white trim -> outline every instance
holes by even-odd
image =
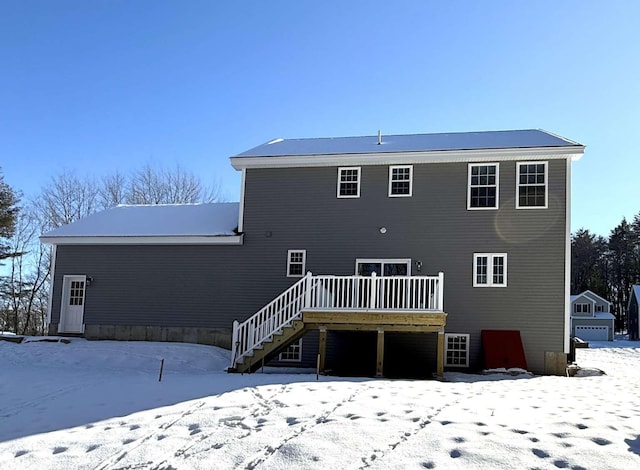
[[[59,314],[58,329],[58,333],[84,333],[85,329],[84,316],[86,301],[87,279],[86,275],[64,275],[63,277],[61,297],[61,305]],[[82,321],[80,330],[70,330],[66,328],[66,318],[68,302],[70,293],[70,283],[74,280],[79,280],[81,279],[83,283],[82,310]],[[65,317],[63,322],[63,313]]]
[[[566,215],[565,224],[565,304],[564,352],[566,354],[570,353],[571,319],[571,301],[570,297],[571,293],[571,227],[570,223],[571,219],[571,160],[567,160],[566,167],[565,200],[565,211]]]
[[[51,319],[53,300],[54,283],[55,273],[56,256],[57,250],[57,245],[52,245],[51,250],[50,257],[51,255],[50,264],[50,277],[49,296],[47,306],[47,321],[46,319],[47,329],[51,321]]]
[[[357,258],[355,262],[355,269],[354,271],[355,275],[358,275],[358,265],[365,263],[380,263],[381,265],[382,271],[380,275],[384,277],[384,264],[407,264],[407,276],[411,276],[411,258],[400,258],[396,259],[392,258]]]
[[[516,163],[516,192],[515,197],[516,205],[516,209],[524,209],[528,210],[543,209],[548,209],[548,202],[549,198],[548,189],[549,174],[548,161],[525,161]],[[520,167],[524,165],[544,165],[544,179],[545,199],[544,206],[520,206],[520,194],[519,190],[521,186],[541,186],[538,184],[525,184],[521,185],[520,180]]]
[[[238,232],[241,233],[243,232],[244,204],[245,200],[245,195],[246,173],[246,169],[242,169],[241,180],[241,189],[239,205],[238,224]]]
[[[77,236],[55,237],[40,237],[41,242],[48,244],[59,245],[175,245],[243,245],[243,235],[226,235],[224,236]]]
[[[499,209],[499,162],[479,162],[481,163],[473,162],[475,163],[468,163],[467,197],[467,210],[495,210]],[[496,205],[493,207],[471,207],[471,180],[472,176],[471,172],[472,168],[478,166],[495,166],[496,169],[495,174],[496,184],[495,182],[496,194]],[[477,185],[483,187],[490,187],[493,185]]]
[[[580,159],[584,153],[585,146],[566,146],[561,147],[550,147],[494,149],[404,152],[350,154],[340,154],[328,155],[324,154],[308,155],[245,157],[234,156],[230,158],[232,166],[237,170],[244,168],[270,168],[339,166],[348,163],[352,165],[384,165],[428,163],[502,161],[514,161],[535,158],[543,158],[548,160],[559,159]]]
[[[470,338],[470,334],[445,333],[444,344],[444,366],[449,367],[469,367]],[[466,341],[465,357],[465,364],[452,364],[447,362],[447,358],[449,349],[448,339],[454,337],[465,337]]]
[[[389,165],[388,186],[388,197],[412,197],[413,181],[413,165]],[[409,170],[409,194],[392,194],[393,173],[393,169],[406,169],[407,167]],[[406,180],[398,180],[398,182],[403,182]]]
[[[361,167],[338,167],[337,178],[337,187],[336,192],[337,198],[360,198],[361,178],[362,176]],[[357,186],[357,193],[354,195],[341,195],[340,193],[342,183],[348,184],[352,184],[354,182],[342,181],[342,171],[357,171],[357,178],[356,182]]]
[[[306,270],[306,250],[295,249],[293,250],[288,250],[287,255],[287,269],[286,273],[287,277],[291,277],[298,278],[304,277]],[[302,253],[302,263],[301,261],[302,267],[300,274],[291,274],[290,269],[293,264],[291,260],[291,255],[294,253]],[[299,262],[295,262],[296,265],[300,264]]]
[[[508,287],[507,272],[508,274],[507,266],[507,253],[473,253],[473,287]],[[477,283],[477,259],[481,257],[487,257],[487,283]],[[502,257],[504,261],[503,268],[503,277],[504,283],[493,283],[493,276],[494,258]]]
[[[303,345],[302,338],[301,338],[296,342],[292,343],[279,354],[278,359],[281,362],[289,362],[294,363],[301,362],[302,360]],[[283,359],[282,356],[289,347],[293,346],[295,345],[299,346],[298,347],[298,358],[296,359]]]

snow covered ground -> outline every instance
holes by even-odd
[[[317,382],[313,374],[258,373],[249,375],[227,375],[221,370],[228,365],[228,352],[216,348],[187,344],[128,342],[93,342],[73,338],[70,344],[39,342],[16,344],[0,340],[0,468],[5,469],[140,469],[236,469],[280,469],[289,468],[346,469],[503,468],[640,469],[640,344],[631,342],[593,343],[591,348],[578,350],[578,364],[584,368],[600,369],[608,375],[577,377],[511,377],[446,374],[446,382],[434,381],[322,378]],[[157,381],[161,358],[166,359],[163,380]]]

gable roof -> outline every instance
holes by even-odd
[[[198,204],[155,205],[120,205],[91,215],[77,221],[52,230],[40,237],[42,242],[54,244],[90,244],[113,243],[171,243],[174,239],[183,243],[194,243],[217,242],[212,238],[239,238],[234,230],[237,228],[239,203],[204,203]]]
[[[611,306],[611,302],[589,290],[585,290],[581,295],[583,295],[595,301],[600,301],[605,303]]]
[[[358,160],[358,156],[377,156],[379,160],[373,159],[374,164],[382,158],[400,154],[406,157],[408,153],[417,156],[428,156],[430,161],[445,153],[449,159],[457,153],[478,155],[483,152],[490,151],[493,158],[501,151],[517,151],[518,155],[535,150],[539,152],[542,148],[547,153],[558,154],[560,158],[579,158],[585,150],[583,145],[540,129],[515,130],[397,135],[382,135],[380,144],[377,136],[288,139],[276,139],[231,157],[232,166],[237,169],[253,166],[258,159],[263,165],[273,165],[276,160],[282,162],[292,161],[292,157],[305,158],[305,162],[309,162],[309,157],[313,157],[311,165],[331,164],[316,157],[321,156],[345,157],[350,156],[352,160]],[[265,163],[265,159],[272,160]]]

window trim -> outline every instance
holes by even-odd
[[[413,183],[413,165],[393,165],[389,166],[388,187],[388,197],[412,197]],[[393,169],[404,169],[409,168],[409,194],[393,194],[392,191],[393,182],[403,182],[406,180],[393,180]]]
[[[499,162],[489,162],[485,163],[481,162],[482,163],[469,163],[468,166],[467,193],[467,210],[499,210],[499,193],[500,195],[499,186]],[[496,194],[496,205],[493,207],[471,207],[471,191],[472,187],[471,183],[472,173],[472,167],[480,167],[482,166],[495,166],[496,171],[495,172],[496,184],[495,182]],[[492,187],[495,185],[477,185],[476,187]]]
[[[287,268],[286,272],[288,277],[293,277],[297,278],[304,277],[306,268],[306,250],[296,249],[291,249],[293,250],[288,250],[287,255]],[[301,264],[302,268],[301,270],[301,274],[291,274],[291,265],[297,265]],[[292,253],[302,253],[302,263],[296,262],[292,262]]]
[[[507,267],[507,253],[474,253],[473,258],[473,287],[508,287],[507,276],[508,272]],[[494,259],[501,257],[504,259],[503,274],[504,283],[494,283],[493,278]],[[487,283],[479,283],[477,280],[477,275],[478,259],[482,257],[487,257]]]
[[[302,338],[301,338],[296,341],[292,343],[279,353],[278,357],[278,361],[283,362],[297,363],[302,362],[303,343]],[[290,347],[295,345],[297,345],[298,349],[298,358],[290,359],[283,358],[282,356],[286,351]]]
[[[524,161],[522,162],[517,162],[516,169],[516,193],[515,195],[516,209],[548,209],[548,182],[549,178],[548,161]],[[544,176],[545,202],[543,206],[520,206],[520,186],[543,186],[539,184],[520,184],[520,167],[524,165],[544,165]]]
[[[445,333],[444,344],[444,367],[458,367],[465,368],[469,367],[470,345],[470,334],[449,333]],[[465,342],[466,346],[465,350],[465,364],[453,364],[448,362],[449,343],[449,339],[456,337],[465,337],[466,341]]]
[[[337,198],[360,198],[361,182],[361,177],[362,173],[361,171],[361,167],[338,167],[337,178]],[[354,195],[341,195],[341,183],[351,183],[353,182],[342,181],[342,172],[348,170],[357,170],[357,182],[356,180],[357,188],[357,193]]]

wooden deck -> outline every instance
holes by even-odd
[[[430,311],[414,311],[410,312],[399,310],[372,311],[368,310],[338,310],[309,309],[302,312],[302,322],[306,330],[319,329],[319,362],[318,367],[321,371],[325,369],[327,334],[328,330],[351,331],[377,331],[376,376],[383,377],[384,355],[384,332],[438,333],[437,352],[437,375],[442,377],[444,368],[444,329],[446,322],[446,313]]]

